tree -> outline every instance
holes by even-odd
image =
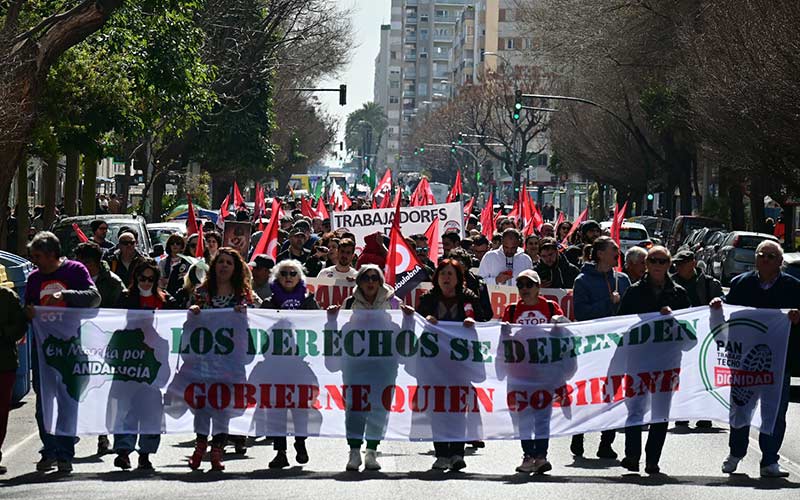
[[[385,110],[378,104],[374,102],[368,102],[363,104],[361,108],[349,114],[345,126],[345,146],[351,155],[361,158],[361,165],[365,167],[374,163],[371,159],[377,157],[388,122]]]
[[[7,231],[7,207],[11,183],[24,158],[26,146],[30,140],[39,109],[42,89],[50,68],[64,52],[97,31],[122,4],[122,0],[83,0],[72,6],[59,3],[29,2],[22,0],[14,0],[0,4],[0,12],[3,22],[0,32],[0,243],[4,244]]]

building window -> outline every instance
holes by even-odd
[[[392,104],[398,104],[399,102],[399,98],[396,96],[390,96],[389,99],[389,103]]]
[[[506,50],[514,50],[515,48],[515,39],[511,38],[507,39],[505,44]]]

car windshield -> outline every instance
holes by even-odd
[[[630,240],[639,241],[648,239],[648,235],[646,230],[639,228],[629,228],[623,227],[620,232],[620,240]]]
[[[755,250],[759,244],[768,238],[757,236],[739,236],[737,240],[737,248],[749,250]]]

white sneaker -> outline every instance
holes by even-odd
[[[730,454],[724,461],[722,465],[722,472],[728,474],[732,473],[736,471],[738,467],[738,465],[742,459],[741,457],[736,457]]]
[[[362,463],[361,454],[360,449],[350,449],[349,455],[349,459],[346,466],[346,471],[358,471]]]
[[[432,465],[432,469],[437,470],[446,470],[450,468],[451,463],[451,459],[447,457],[438,457]]]
[[[365,470],[371,470],[376,471],[381,469],[381,466],[377,460],[377,452],[374,450],[367,449],[365,455],[364,460]]]
[[[770,465],[761,467],[760,472],[760,476],[763,478],[784,478],[790,476],[789,472],[785,471],[781,469],[779,463],[775,463]]]

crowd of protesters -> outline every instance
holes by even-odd
[[[250,308],[315,310],[321,308],[305,284],[309,276],[353,281],[353,294],[339,306],[332,306],[327,313],[335,316],[339,309],[401,309],[408,315],[416,312],[429,322],[456,321],[468,328],[493,317],[486,284],[516,286],[520,300],[504,307],[503,323],[530,325],[568,322],[559,305],[538,295],[543,288],[574,289],[574,317],[579,322],[619,315],[658,312],[667,316],[675,310],[703,305],[718,307],[725,303],[766,308],[788,308],[793,330],[789,362],[797,362],[800,282],[781,271],[782,248],[767,240],[756,249],[755,270],[736,278],[725,296],[719,282],[699,270],[690,251],[672,255],[665,247],[631,248],[624,257],[624,272],[618,271],[619,247],[594,220],[584,221],[568,239],[572,225],[568,220],[555,226],[547,222],[525,237],[515,218],[499,216],[489,238],[478,226],[477,213],[466,216],[466,234],[446,233],[435,243],[420,234],[406,235],[432,286],[413,307],[402,305],[384,278],[388,241],[381,232],[367,236],[363,250],[357,248],[355,234],[345,229],[331,231],[329,220],[310,218],[291,208],[281,219],[276,260],[264,254],[249,256],[222,245],[222,235],[208,228],[202,237],[205,251],[201,259],[195,258],[199,235],[172,234],[159,255],[144,255],[136,249],[136,232],[121,230],[115,246],[104,241],[108,226],[101,218],[92,223],[92,239],[75,248],[75,260],[66,259],[57,236],[42,230],[29,243],[29,257],[37,268],[28,278],[24,310],[13,292],[0,287],[0,313],[7,319],[0,330],[0,446],[5,432],[11,397],[9,390],[17,366],[16,345],[36,312],[33,306],[100,307],[134,310],[183,309],[199,315],[206,309],[232,308],[238,312]],[[196,446],[189,460],[190,469],[199,469],[210,445],[211,470],[224,471],[224,448],[231,443],[240,454],[246,452],[244,437],[227,435],[227,424],[205,415],[195,415]],[[158,452],[159,435],[114,435],[113,447],[103,435],[98,441],[98,453],[115,452],[115,467],[131,469],[130,453],[137,449],[139,469],[152,470],[151,455]],[[346,470],[379,470],[378,441],[367,439],[365,459],[360,456],[367,427],[384,421],[347,413],[349,451]],[[42,446],[37,470],[71,472],[75,440],[45,433],[40,404],[36,406]],[[774,433],[760,438],[762,477],[786,477],[777,462],[784,431],[790,381],[787,374]],[[547,458],[548,439],[534,435],[522,439],[523,460],[517,471],[540,474],[553,469]],[[460,470],[466,467],[464,442],[435,442],[434,470]],[[651,423],[644,452],[646,473],[657,474],[668,423]],[[638,472],[642,454],[642,427],[624,428],[625,444],[621,467]],[[747,450],[747,428],[730,431],[730,454],[721,469],[733,473]],[[269,435],[276,454],[267,466],[277,469],[289,466],[286,435]],[[617,431],[603,431],[597,457],[615,460],[618,456],[613,446]],[[295,437],[296,462],[303,465],[309,461],[305,437]],[[585,454],[583,435],[572,436],[570,450],[576,457]],[[440,244],[443,253],[435,263],[429,257],[429,247]],[[391,377],[391,368],[375,367],[377,377]],[[251,239],[251,252],[263,233],[256,232]],[[39,393],[39,379],[34,369],[34,389]],[[712,425],[707,421],[699,421],[698,428]],[[341,367],[347,384],[348,367]]]

